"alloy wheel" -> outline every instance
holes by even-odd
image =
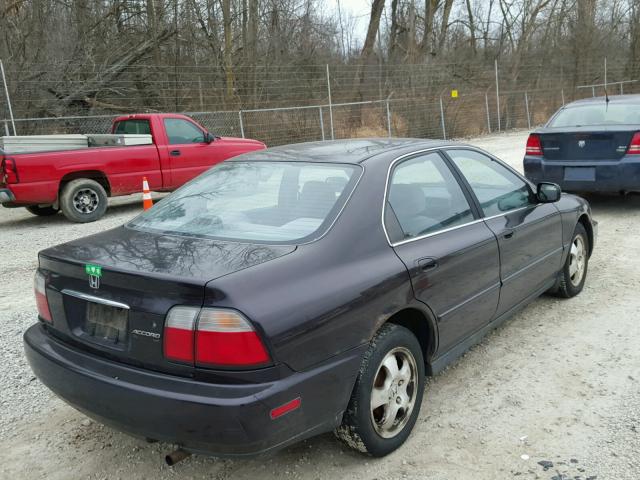
[[[411,352],[403,347],[397,347],[387,353],[377,370],[372,388],[370,409],[372,423],[377,433],[384,438],[392,438],[402,431],[410,417],[415,405],[417,378],[418,372],[415,359]]]

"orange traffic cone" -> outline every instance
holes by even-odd
[[[150,209],[153,205],[153,203],[147,179],[146,177],[143,177],[143,210],[147,210]]]

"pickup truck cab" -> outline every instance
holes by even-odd
[[[175,114],[135,114],[116,118],[113,123],[112,134],[142,134],[151,135],[153,143],[145,145],[93,147],[69,150],[28,153],[4,154],[0,149],[0,203],[6,207],[25,207],[34,215],[45,216],[56,214],[60,210],[71,221],[84,223],[94,221],[102,217],[106,211],[109,197],[126,195],[141,192],[142,178],[146,177],[152,191],[172,191],[219,162],[243,153],[267,148],[262,142],[248,139],[215,136],[187,116]]]

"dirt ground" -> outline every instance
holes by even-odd
[[[328,433],[268,457],[238,461],[194,456],[172,468],[165,465],[162,458],[173,446],[162,444],[148,444],[91,421],[55,397],[34,378],[23,356],[21,334],[35,319],[32,283],[38,249],[119,225],[140,211],[140,197],[117,199],[104,220],[88,225],[70,224],[61,215],[51,218],[35,218],[22,209],[0,209],[0,479],[130,479],[202,478],[213,479],[408,479],[551,479],[555,480],[640,479],[640,196],[589,197],[600,231],[584,291],[571,301],[542,296],[445,371],[429,381],[417,425],[405,446],[384,459],[371,459],[349,450]],[[527,133],[516,132],[469,140],[520,168]]]

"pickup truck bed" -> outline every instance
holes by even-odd
[[[52,215],[61,210],[69,220],[79,222],[91,222],[105,214],[109,197],[141,192],[142,176],[146,177],[152,191],[172,191],[217,163],[237,155],[267,147],[260,141],[239,138],[215,137],[187,116],[173,114],[140,114],[121,117],[114,120],[112,134],[126,134],[151,135],[154,143],[146,145],[93,147],[80,149],[34,153],[0,154],[0,202],[6,207],[27,207],[29,211],[37,215]]]

